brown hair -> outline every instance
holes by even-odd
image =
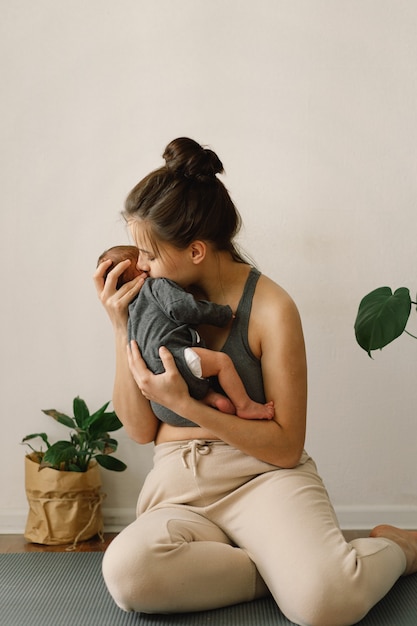
[[[132,280],[140,273],[136,266],[138,261],[138,255],[139,251],[136,246],[126,245],[117,245],[119,246],[114,246],[103,252],[98,259],[97,266],[105,260],[110,260],[113,262],[106,271],[104,278],[106,278],[111,269],[119,263],[128,259],[131,261],[131,265],[119,276],[116,287],[118,289],[124,284]]]
[[[241,226],[241,218],[226,188],[216,175],[224,171],[222,163],[218,157],[211,149],[205,148],[192,139],[182,137],[170,142],[164,152],[165,165],[149,174],[136,185],[129,194],[125,202],[124,217],[128,220],[137,218],[147,223],[149,227],[148,235],[155,242],[164,241],[180,249],[185,249],[191,242],[199,239],[213,244],[218,251],[229,251],[235,261],[246,262],[233,241]]]

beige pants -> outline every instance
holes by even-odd
[[[405,553],[393,542],[381,538],[358,539],[346,544],[325,489],[312,460],[305,452],[298,467],[288,470],[259,461],[221,442],[185,441],[155,446],[154,467],[146,480],[138,502],[138,518],[112,541],[103,559],[103,574],[110,593],[121,609],[154,613],[188,612],[217,608],[251,600],[267,593],[266,584],[283,613],[297,625],[340,626],[356,623],[385,595],[406,567]]]

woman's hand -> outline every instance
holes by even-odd
[[[135,441],[142,444],[148,443],[154,440],[159,426],[159,421],[153,413],[148,401],[141,393],[130,371],[126,351],[127,335],[128,305],[138,293],[147,277],[147,273],[142,273],[133,280],[126,283],[117,289],[118,278],[129,266],[130,260],[120,262],[110,272],[111,260],[101,262],[95,272],[93,278],[98,296],[110,318],[113,327],[115,339],[115,359],[116,363],[113,396],[113,406],[119,418],[122,422],[129,436]]]
[[[161,405],[173,410],[173,407],[178,407],[182,401],[190,397],[187,385],[177,369],[174,359],[172,355],[167,348],[163,347],[159,348],[159,355],[165,369],[164,373],[155,375],[147,368],[146,364],[142,358],[136,341],[131,341],[130,346],[127,346],[128,360],[130,370],[135,381],[144,397]]]
[[[135,298],[147,277],[147,273],[142,273],[133,280],[123,285],[118,290],[116,287],[118,279],[131,263],[129,259],[117,264],[106,276],[107,271],[111,265],[111,260],[106,260],[100,264],[94,273],[93,278],[98,296],[111,320],[114,327],[119,327],[126,328],[128,313],[128,304]]]

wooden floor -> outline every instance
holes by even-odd
[[[68,546],[64,545],[54,546],[49,546],[31,543],[27,542],[23,535],[19,534],[4,534],[0,536],[0,553],[46,552],[64,552]],[[90,540],[79,543],[76,549],[77,552],[104,552],[109,544],[118,533],[105,533],[103,542],[97,537]],[[362,530],[360,531],[345,531],[344,534],[347,540],[349,541],[355,538],[369,536],[369,532]]]
[[[26,540],[22,534],[4,534],[0,536],[0,553],[44,552],[65,552],[69,545],[50,546],[31,543]],[[109,544],[118,533],[105,533],[103,543],[98,536],[87,541],[81,542],[76,547],[76,552],[104,552]]]

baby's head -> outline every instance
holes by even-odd
[[[111,260],[112,263],[106,272],[104,278],[106,278],[108,273],[119,263],[128,259],[131,261],[131,265],[122,273],[118,280],[116,288],[119,289],[124,284],[132,280],[141,273],[140,272],[137,267],[138,257],[138,249],[136,246],[126,245],[119,245],[110,248],[100,255],[97,265],[106,260]]]

